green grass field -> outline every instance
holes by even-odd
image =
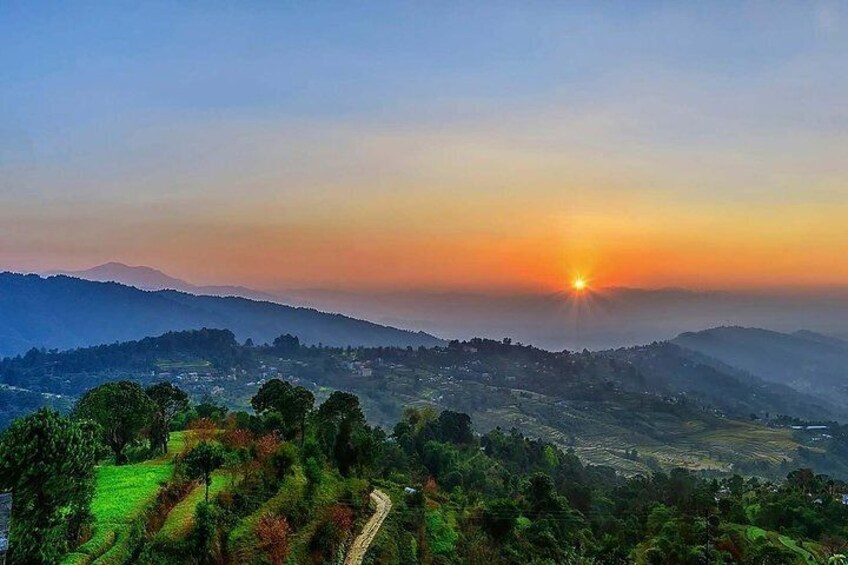
[[[91,507],[94,518],[92,538],[67,556],[64,565],[81,565],[94,564],[103,565],[114,562],[121,550],[131,523],[155,498],[160,486],[170,478],[173,472],[173,455],[180,452],[184,443],[184,432],[173,432],[169,444],[169,454],[159,458],[135,464],[120,466],[109,464],[102,465],[97,469],[95,494]]]
[[[820,562],[813,553],[804,548],[800,547],[794,539],[782,535],[778,538],[781,544],[782,544],[794,552],[802,558],[807,565],[815,565]]]
[[[760,539],[766,538],[769,534],[763,529],[755,526],[751,526],[746,529],[746,536],[750,541],[755,542]]]
[[[754,526],[748,526],[745,530],[745,536],[749,541],[754,543],[767,542],[773,545],[779,544],[793,551],[799,557],[799,562],[808,565],[815,565],[821,562],[817,555],[821,548],[816,544],[809,543],[802,547],[793,539],[787,536],[783,535]]]

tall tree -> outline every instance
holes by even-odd
[[[474,436],[471,424],[471,418],[466,414],[445,410],[439,416],[437,422],[439,433],[439,440],[445,441],[460,445],[471,445],[474,441]]]
[[[293,430],[298,429],[302,444],[304,435],[306,420],[314,405],[314,394],[302,387],[297,387],[279,379],[272,379],[260,387],[256,394],[251,400],[251,404],[255,411],[261,414],[276,412],[281,416],[284,428],[284,433],[290,438],[293,434]]]
[[[271,565],[283,565],[289,552],[289,541],[291,529],[286,518],[267,512],[261,516],[256,528],[256,534],[259,541],[259,545],[266,555]]]
[[[171,421],[177,413],[188,409],[188,397],[185,392],[168,382],[161,382],[147,388],[145,392],[153,402],[154,406],[150,429],[150,445],[152,450],[159,450],[163,453],[167,453],[168,447],[168,440]]]
[[[12,489],[13,495],[10,563],[58,563],[71,544],[79,540],[80,530],[90,519],[89,507],[94,491],[94,469],[97,446],[93,427],[85,422],[73,421],[49,409],[43,409],[33,414],[15,421],[0,437],[0,491]]]
[[[366,431],[365,418],[360,406],[358,397],[352,394],[336,390],[317,410],[318,433],[320,441],[327,455],[334,460],[344,475],[357,460],[357,446],[363,434],[358,432]]]
[[[188,453],[185,458],[185,462],[188,473],[190,477],[203,481],[205,488],[205,499],[207,503],[209,499],[209,490],[212,480],[212,473],[222,465],[224,460],[223,450],[219,445],[206,442],[202,442]]]
[[[279,355],[285,355],[297,352],[300,348],[300,342],[299,337],[288,334],[284,334],[274,339],[273,344],[274,352]]]
[[[150,424],[154,408],[153,402],[138,384],[130,381],[119,381],[106,383],[87,392],[79,401],[75,410],[76,417],[94,421],[101,427],[104,442],[114,451],[116,464],[120,465],[126,463],[125,447],[137,438],[143,428]]]

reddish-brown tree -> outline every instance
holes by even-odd
[[[270,513],[266,513],[261,516],[256,528],[256,533],[260,547],[267,557],[272,565],[282,565],[288,555],[289,547],[289,542],[290,526],[285,518]]]

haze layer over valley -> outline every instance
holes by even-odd
[[[114,281],[147,290],[175,289],[190,293],[251,298],[339,313],[381,324],[430,333],[446,339],[465,339],[474,336],[498,339],[506,337],[549,350],[574,349],[604,349],[670,339],[684,332],[733,325],[766,328],[787,333],[805,329],[839,337],[848,337],[848,289],[837,288],[820,291],[695,291],[683,289],[645,289],[623,288],[593,289],[577,294],[568,289],[558,293],[395,291],[352,291],[312,289],[257,290],[242,286],[196,285],[149,267],[133,267],[113,262],[82,271],[61,271],[71,276],[98,281]]]

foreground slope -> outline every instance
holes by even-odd
[[[267,342],[284,333],[297,334],[304,343],[337,346],[432,346],[441,342],[431,335],[402,330],[334,314],[241,298],[200,296],[174,291],[149,292],[115,283],[91,282],[64,276],[43,277],[2,272],[0,276],[0,356],[20,354],[34,347],[66,349],[136,339],[173,330],[197,329],[205,327],[231,329],[239,340],[252,339],[258,343]]]

